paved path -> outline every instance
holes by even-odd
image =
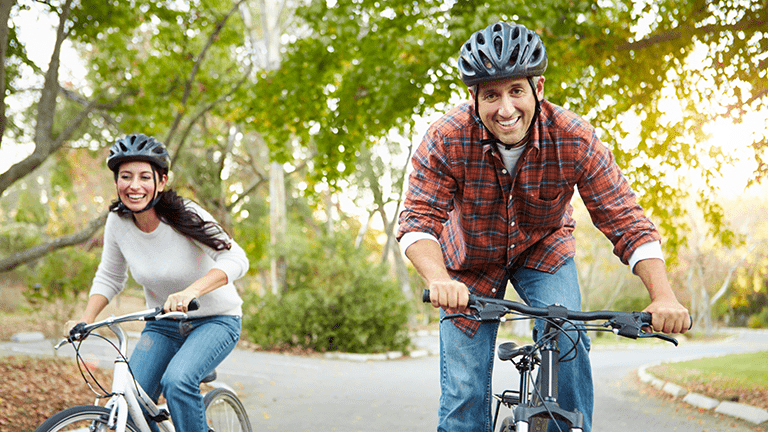
[[[381,361],[354,361],[235,350],[218,369],[220,381],[236,389],[241,395],[256,430],[327,431],[351,432],[356,431],[435,431],[437,422],[436,416],[439,394],[439,359],[436,355]],[[676,430],[685,432],[748,431],[755,429],[751,424],[727,418],[722,420],[706,412],[674,405],[665,400],[650,396],[637,382],[636,371],[641,366],[655,361],[699,357],[703,354],[721,354],[768,349],[768,332],[745,332],[723,342],[707,344],[684,343],[679,347],[626,348],[616,349],[600,347],[593,350],[592,356],[596,395],[594,432],[611,431],[636,432]],[[0,342],[0,355],[51,355],[51,341],[19,343]],[[514,370],[508,362],[497,366],[494,376],[494,389],[510,385],[516,387]],[[438,344],[434,336],[427,335],[417,340],[423,349],[434,352]],[[108,366],[113,355],[96,350],[88,356]],[[58,355],[71,355],[72,349],[67,347]]]

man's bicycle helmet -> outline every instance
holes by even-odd
[[[479,31],[475,32],[461,48],[458,60],[458,67],[462,81],[468,86],[473,86],[482,82],[511,78],[524,78],[543,75],[546,70],[548,62],[545,47],[539,35],[520,24],[511,24],[504,22],[498,22]]]
[[[153,137],[147,136],[143,134],[130,134],[125,137],[117,140],[111,147],[107,159],[107,164],[110,170],[117,172],[121,163],[129,161],[144,161],[149,162],[167,172],[170,168],[170,157],[164,145]]]

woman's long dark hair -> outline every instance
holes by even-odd
[[[170,225],[173,229],[182,234],[210,247],[215,250],[229,250],[231,245],[223,228],[215,222],[203,220],[196,212],[186,207],[183,198],[175,193],[171,188],[157,194],[159,199],[154,208],[159,218]],[[122,217],[129,217],[131,212],[120,212],[121,201],[117,199],[111,203],[109,210],[117,212]]]

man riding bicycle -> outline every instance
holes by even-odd
[[[649,293],[654,330],[669,333],[684,333],[688,327],[689,313],[677,300],[668,281],[657,229],[645,215],[607,147],[598,138],[594,128],[578,115],[543,99],[547,53],[539,36],[522,25],[499,22],[474,33],[461,48],[458,63],[461,80],[468,86],[472,101],[460,104],[431,125],[413,157],[405,208],[400,216],[398,238],[406,254],[429,287],[433,306],[441,308],[440,315],[465,311],[469,294],[501,298],[509,281],[525,303],[541,307],[557,303],[574,310],[580,310],[581,300],[576,269],[571,200],[576,187],[595,224],[614,244],[614,253],[640,277]],[[462,318],[443,322],[440,326],[441,393],[438,431],[491,431],[491,377],[497,325],[482,325]],[[560,406],[568,410],[577,409],[585,415],[585,431],[591,431],[593,392],[588,337],[560,338],[561,353],[569,352],[577,340],[575,360],[559,364]],[[542,331],[541,321],[534,325],[534,339]]]

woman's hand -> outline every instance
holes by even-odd
[[[70,320],[65,323],[63,328],[62,330],[62,334],[64,338],[68,338],[70,335],[70,331],[77,325],[81,323],[85,323],[85,321],[81,320]]]
[[[185,290],[174,293],[168,296],[166,301],[163,306],[164,312],[188,312],[188,307],[190,302],[198,296],[192,293],[189,289],[185,289]]]

